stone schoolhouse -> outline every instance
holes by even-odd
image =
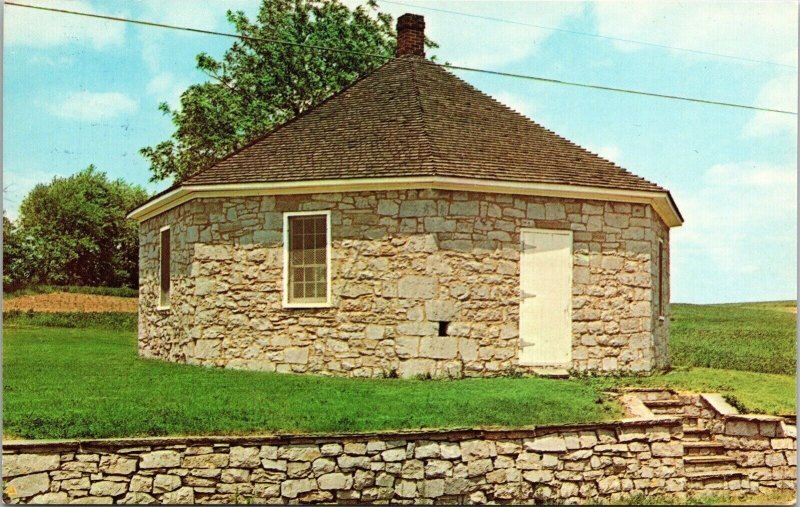
[[[670,192],[563,138],[500,103],[424,57],[424,18],[408,13],[398,19],[397,57],[322,103],[154,198],[130,213],[140,224],[139,352],[142,356],[192,364],[269,371],[361,376],[493,376],[553,369],[648,372],[668,366],[670,229],[683,223]]]

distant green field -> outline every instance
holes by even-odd
[[[127,287],[103,287],[81,286],[65,286],[43,285],[37,285],[35,286],[27,287],[8,292],[3,293],[3,298],[11,298],[23,296],[59,292],[100,295],[122,297],[138,297],[138,289]]]
[[[796,367],[796,315],[793,311],[796,302],[781,302],[705,305],[672,304],[671,337],[669,346],[671,363],[675,367],[701,367],[794,375]]]

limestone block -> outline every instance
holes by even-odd
[[[165,474],[157,474],[153,480],[153,493],[162,493],[177,490],[182,484],[180,476]]]
[[[47,472],[42,472],[29,475],[23,475],[10,480],[5,483],[4,494],[13,499],[30,497],[44,492],[48,490],[50,486],[50,480]]]
[[[435,370],[435,361],[431,359],[410,359],[405,361],[401,361],[398,367],[398,373],[400,377],[407,378],[430,374]]]
[[[436,202],[431,200],[405,200],[400,204],[399,211],[399,217],[403,218],[408,217],[414,217],[437,216],[437,209]]]
[[[59,492],[50,492],[41,494],[36,496],[32,498],[30,503],[35,504],[58,504],[63,505],[68,503],[68,493],[61,491]]]
[[[546,215],[545,206],[544,204],[532,203],[528,203],[526,211],[526,217],[530,219],[545,219]]]
[[[395,201],[391,200],[383,199],[379,199],[378,204],[377,212],[379,215],[390,216],[397,216],[399,211],[399,205]]]
[[[426,336],[421,338],[419,355],[422,357],[437,359],[451,359],[456,357],[458,346],[458,338],[453,337]]]
[[[319,446],[312,444],[297,444],[293,445],[286,445],[278,448],[277,457],[282,460],[307,462],[311,462],[322,455]]]
[[[291,364],[307,364],[309,356],[309,347],[289,347],[284,350],[284,362]]]
[[[341,490],[350,489],[353,484],[353,480],[352,476],[341,473],[329,473],[319,477],[317,480],[320,489],[325,490]]]
[[[112,504],[114,500],[112,497],[100,496],[83,496],[81,497],[72,499],[69,503],[72,504],[96,504],[101,505],[108,504]]]
[[[170,450],[160,450],[142,454],[139,466],[143,469],[154,468],[165,468],[180,467],[180,455],[178,452]]]
[[[118,496],[127,492],[127,484],[123,482],[101,481],[97,481],[92,484],[90,491],[90,495],[97,496]]]
[[[469,440],[460,442],[461,456],[464,461],[469,461],[481,458],[493,457],[497,455],[495,443],[491,441],[481,440]]]
[[[54,470],[58,468],[60,463],[60,456],[56,454],[47,454],[43,455],[37,454],[9,454],[2,457],[3,477],[7,478],[19,475],[26,475],[38,472]]]
[[[758,423],[754,421],[742,420],[734,420],[726,422],[725,432],[727,435],[750,436],[758,435]]]
[[[415,446],[414,455],[417,458],[439,458],[441,455],[440,448],[438,442],[423,442],[425,441],[419,443]]]
[[[182,468],[213,469],[217,469],[227,466],[229,462],[229,454],[217,453],[210,454],[185,456],[182,463]]]
[[[221,340],[201,339],[196,341],[194,349],[194,357],[201,359],[212,359],[220,356],[220,350]]]
[[[439,444],[440,454],[443,459],[452,460],[461,458],[461,449],[459,443],[449,442],[442,442]]]
[[[129,489],[133,492],[152,492],[153,477],[149,477],[141,475],[134,475],[131,479]]]
[[[397,326],[397,332],[402,335],[423,336],[430,336],[438,333],[438,324],[433,322],[421,321],[413,321],[411,322],[400,322]]]
[[[525,439],[522,443],[527,451],[541,452],[545,451],[550,452],[563,452],[567,450],[565,441],[563,437],[555,435],[546,435],[548,436],[537,437],[533,439]]]
[[[194,490],[189,487],[182,487],[177,490],[163,494],[161,498],[162,503],[167,504],[195,504]]]
[[[655,457],[678,457],[683,456],[684,452],[682,441],[671,441],[669,442],[654,442],[652,445],[652,455]]]
[[[254,468],[260,465],[259,455],[261,450],[257,447],[232,446],[229,451],[229,464],[231,467]]]
[[[425,301],[425,315],[428,321],[451,321],[456,319],[458,315],[458,307],[451,301],[435,300]]]
[[[402,461],[406,459],[406,450],[403,448],[396,448],[394,449],[389,449],[382,452],[381,456],[384,462],[397,462]]]
[[[411,275],[401,277],[398,283],[398,297],[408,299],[430,299],[435,297],[438,292],[438,283],[436,277]]]
[[[158,502],[154,497],[144,492],[133,491],[126,494],[118,503],[123,504],[137,504],[148,505],[157,504]]]

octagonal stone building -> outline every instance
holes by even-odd
[[[472,87],[424,56],[424,20],[409,14],[399,17],[397,57],[319,105],[155,197],[130,214],[140,222],[139,352],[142,356],[192,364],[268,371],[363,376],[489,376],[546,371],[647,372],[668,366],[669,302],[669,231],[683,220],[668,191],[566,140]]]

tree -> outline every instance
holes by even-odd
[[[4,290],[13,290],[22,286],[33,284],[38,281],[37,270],[39,263],[36,256],[37,248],[36,241],[23,233],[18,225],[3,213],[3,284]]]
[[[56,177],[50,183],[37,185],[24,199],[20,208],[19,230],[8,230],[24,239],[26,258],[28,263],[35,262],[35,267],[28,266],[30,279],[41,283],[104,286],[138,286],[138,225],[125,217],[128,212],[144,202],[149,197],[143,188],[120,179],[112,180],[91,165],[85,169],[67,178]],[[13,265],[15,259],[3,260]]]
[[[252,21],[242,12],[228,12],[226,16],[242,39],[237,40],[219,61],[204,53],[197,55],[197,66],[214,80],[191,86],[181,95],[181,108],[173,109],[163,102],[159,107],[164,114],[169,114],[176,128],[170,139],[139,151],[150,161],[153,182],[173,177],[177,182],[206,167],[270,129],[301,113],[387,61],[394,54],[395,40],[391,16],[378,11],[375,0],[351,10],[337,0],[264,0],[256,19]],[[336,52],[284,44],[278,41],[345,50]],[[435,43],[426,40],[428,47],[436,47]],[[365,54],[383,55],[378,59]]]

